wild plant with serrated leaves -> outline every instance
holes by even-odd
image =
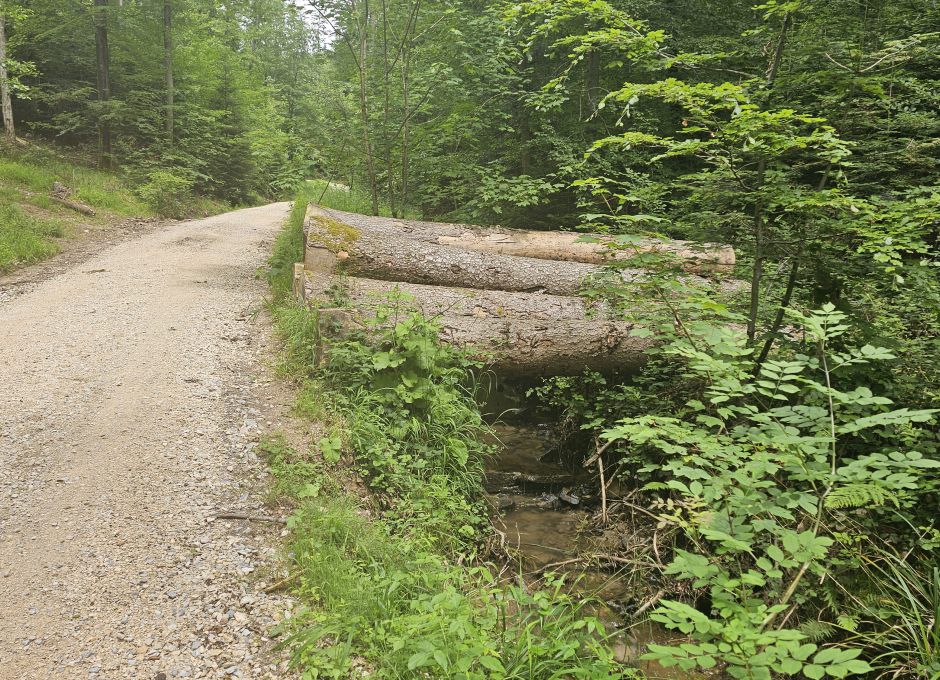
[[[940,461],[905,445],[938,411],[899,408],[862,385],[839,390],[839,374],[847,368],[896,358],[877,347],[837,348],[849,328],[843,313],[828,305],[810,314],[790,313],[805,335],[805,353],[764,361],[757,367],[743,334],[733,328],[691,324],[688,334],[674,341],[665,351],[684,360],[693,376],[706,381],[702,399],[689,401],[685,417],[645,416],[625,419],[603,432],[602,438],[626,444],[628,460],[662,501],[661,524],[680,529],[684,548],[678,548],[665,573],[708,595],[704,611],[682,602],[663,600],[651,616],[668,628],[690,635],[696,642],[674,646],[650,645],[647,657],[667,666],[710,668],[723,663],[732,677],[757,679],[800,674],[809,678],[840,677],[872,671],[860,648],[820,647],[799,629],[800,606],[816,599],[829,580],[843,578],[861,564],[866,547],[890,540],[906,551],[917,547],[915,506],[934,489]]]

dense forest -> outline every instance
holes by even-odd
[[[611,550],[650,591],[640,602],[656,622],[689,638],[683,645],[650,645],[646,658],[689,671],[719,668],[733,677],[940,677],[940,474],[940,365],[940,5],[927,0],[603,0],[230,0],[1,0],[0,80],[9,153],[28,156],[37,144],[55,144],[123,176],[160,211],[204,194],[234,204],[255,204],[296,195],[320,201],[337,187],[363,198],[363,213],[543,230],[566,229],[613,235],[607,246],[631,254],[640,236],[732,245],[737,254],[736,281],[722,295],[688,276],[668,257],[638,250],[630,260],[652,273],[637,287],[615,276],[588,281],[579,292],[659,340],[644,370],[628,377],[587,372],[531,384],[530,396],[561,421],[560,433],[584,459],[631,482],[635,492],[603,515],[604,533],[632,534]],[[396,446],[384,438],[418,420],[457,417],[434,409],[462,403],[453,370],[465,360],[432,345],[429,322],[415,322],[399,335],[382,336],[400,363],[381,365],[359,345],[347,345],[330,367],[357,441],[371,443],[373,481],[391,496],[418,493],[392,475],[404,459],[377,459]],[[409,650],[402,667],[427,669],[428,677],[625,677],[605,661],[530,675],[498,672],[495,652],[465,651],[491,660],[463,676],[410,643],[423,635],[400,619],[395,643],[371,639],[381,654]],[[474,508],[447,495],[472,496],[472,482],[421,489],[424,506],[439,505],[447,558],[477,552],[480,527],[471,523],[467,541],[454,537]],[[375,397],[389,419],[384,432],[368,430],[356,400],[391,368],[414,365],[430,374],[428,392]],[[458,435],[444,427],[437,441],[409,444],[409,462],[450,446]],[[364,639],[344,609],[326,635]],[[415,590],[453,589],[450,572],[442,572]],[[452,616],[472,627],[476,610],[461,601]],[[315,638],[299,656],[326,663]],[[345,434],[323,444],[327,453],[349,445]],[[467,433],[483,425],[460,410]],[[655,521],[636,531],[637,515]]]

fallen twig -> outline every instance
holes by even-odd
[[[572,564],[583,562],[589,558],[579,557],[575,558],[561,561],[550,563],[541,567],[540,571],[544,572],[555,568]]]
[[[665,594],[664,590],[660,589],[656,594],[641,605],[634,613],[634,617],[638,618],[639,617],[658,602]]]
[[[271,593],[281,589],[295,579],[300,576],[300,572],[296,572],[291,574],[277,582],[267,587],[262,591],[265,593]]]
[[[597,461],[599,471],[602,506],[602,524],[606,525],[608,521],[607,499],[607,495],[606,493],[607,487],[605,479],[605,471],[602,456],[598,456]]]
[[[55,201],[60,204],[72,210],[87,216],[96,216],[96,211],[92,208],[84,204],[64,198],[62,198],[55,196],[50,196],[51,200]]]

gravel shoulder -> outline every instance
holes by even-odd
[[[286,677],[285,667],[268,636],[294,605],[288,596],[263,590],[282,576],[277,558],[280,524],[214,518],[222,510],[263,514],[268,475],[255,447],[261,431],[283,427],[292,396],[275,381],[268,366],[273,341],[263,309],[266,284],[257,274],[290,207],[282,203],[144,231],[96,253],[0,282],[0,679],[65,678]]]

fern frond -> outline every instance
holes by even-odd
[[[806,635],[809,640],[813,642],[821,642],[830,638],[836,630],[836,626],[828,622],[816,620],[810,620],[800,624],[799,631]]]
[[[882,506],[888,503],[899,506],[898,495],[877,484],[860,482],[853,482],[834,488],[826,498],[825,504],[828,509],[836,509],[859,508],[869,506]]]

